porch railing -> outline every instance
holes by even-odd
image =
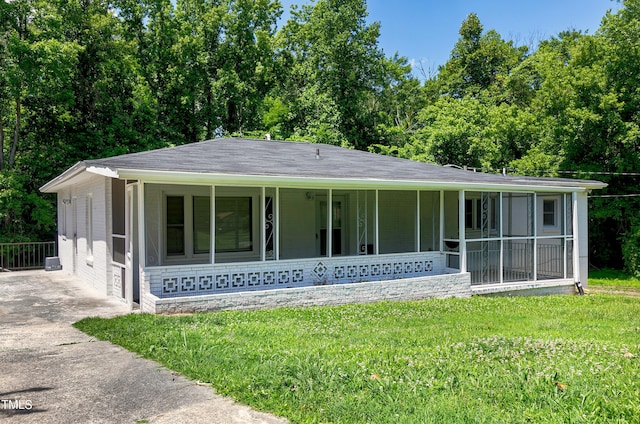
[[[472,285],[500,283],[500,247],[499,242],[490,242],[487,250],[472,250],[467,252],[467,266],[471,276]],[[512,242],[504,249],[503,281],[507,282],[522,281],[533,281],[534,273],[532,249],[532,244],[528,242]],[[543,280],[564,278],[564,247],[560,244],[537,243],[537,280]],[[567,276],[572,275],[568,269]],[[571,267],[570,262],[566,266]]]
[[[35,242],[13,243],[0,243],[0,271],[10,271],[34,269],[44,268],[45,264],[45,259],[48,257],[57,256],[57,246],[55,241],[49,242]]]

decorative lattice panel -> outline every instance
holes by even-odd
[[[194,270],[185,267],[182,272],[177,271],[177,267],[166,267],[171,271],[170,275],[159,275],[153,292],[161,297],[169,297],[186,296],[292,287],[319,284],[339,284],[414,277],[433,273],[436,268],[432,259],[426,259],[415,254],[409,255],[386,255],[382,257],[367,256],[329,258],[293,262],[288,264],[270,261],[260,264],[238,264]],[[114,274],[114,289],[122,284]],[[439,264],[437,270],[443,267]]]

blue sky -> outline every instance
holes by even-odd
[[[592,34],[597,30],[603,17],[608,9],[617,10],[621,5],[615,1],[607,0],[453,0],[440,1],[420,0],[368,0],[369,22],[381,22],[381,32],[379,44],[387,56],[392,56],[396,51],[413,62],[421,61],[426,70],[435,69],[446,62],[453,47],[459,36],[458,31],[463,20],[471,13],[477,14],[485,30],[494,29],[506,40],[514,40],[517,45],[537,45],[537,41],[545,39],[567,29],[575,29]],[[288,19],[291,4],[312,4],[310,0],[281,0],[285,11],[282,19]]]

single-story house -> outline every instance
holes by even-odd
[[[78,163],[42,187],[42,192],[57,193],[59,257],[64,270],[75,274],[106,295],[116,296],[148,313],[370,301],[380,299],[413,299],[431,296],[457,296],[540,287],[561,287],[575,290],[574,284],[587,282],[587,201],[589,191],[606,187],[598,181],[489,174],[423,163],[328,145],[249,139],[220,139]]]

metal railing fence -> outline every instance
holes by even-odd
[[[45,258],[50,257],[57,256],[57,246],[55,241],[49,242],[33,242],[11,243],[0,243],[0,271],[10,271],[34,269],[44,269],[45,263]]]

